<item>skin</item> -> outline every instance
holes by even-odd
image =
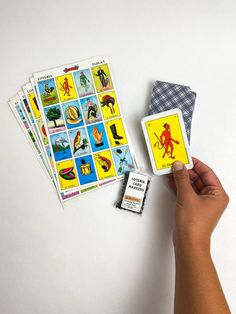
[[[170,187],[175,191],[177,198],[175,210],[175,227],[173,235],[173,240],[175,252],[176,271],[175,288],[175,298],[174,313],[177,314],[226,314],[230,313],[214,264],[211,257],[210,250],[211,235],[229,202],[229,198],[215,173],[206,165],[194,157],[194,167],[189,172],[181,162],[176,161],[173,166],[173,174],[169,178]]]

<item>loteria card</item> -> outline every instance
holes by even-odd
[[[39,129],[44,127],[45,135],[43,143],[47,151],[48,162],[54,171],[59,193],[67,196],[80,194],[119,180],[123,177],[125,170],[131,170],[135,168],[135,161],[125,124],[122,115],[119,101],[108,61],[104,56],[81,61],[68,65],[34,74],[34,80],[40,113],[42,120]],[[32,111],[36,111],[37,107],[32,106]]]
[[[172,171],[171,169],[174,162],[178,160],[183,162],[188,169],[192,169],[193,164],[190,152],[184,123],[181,110],[179,109],[175,109],[167,111],[161,113],[148,116],[143,118],[141,122],[153,170],[154,174],[161,175],[171,173]]]

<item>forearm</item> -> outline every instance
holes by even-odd
[[[175,297],[175,314],[201,314],[206,313],[211,314],[229,314],[230,311],[223,293],[210,253],[210,246],[204,248],[185,243],[175,243],[176,276]]]

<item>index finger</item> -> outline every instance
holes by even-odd
[[[218,186],[222,186],[220,181],[217,176],[212,169],[205,164],[201,161],[194,157],[193,156],[193,161],[194,165],[193,169],[200,178],[205,185]]]

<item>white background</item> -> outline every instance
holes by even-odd
[[[0,0],[0,34],[1,56],[0,60],[1,150],[0,260],[0,314],[79,314],[155,314],[173,314],[174,273],[174,258],[171,237],[175,197],[169,190],[164,179],[154,176],[142,216],[119,210],[112,206],[118,197],[119,183],[88,194],[69,202],[63,209],[9,108],[7,102],[28,79],[31,73],[97,55],[107,55],[110,60],[124,115],[140,166],[151,169],[140,125],[141,118],[146,114],[150,96],[152,82],[157,79],[189,85],[198,94],[192,126],[191,150],[194,155],[209,164],[219,176],[232,200],[213,236],[212,254],[226,295],[233,313],[236,313],[236,227],[235,165],[236,157],[236,86],[236,18],[236,0],[124,1],[83,1],[79,0],[61,1]]]

